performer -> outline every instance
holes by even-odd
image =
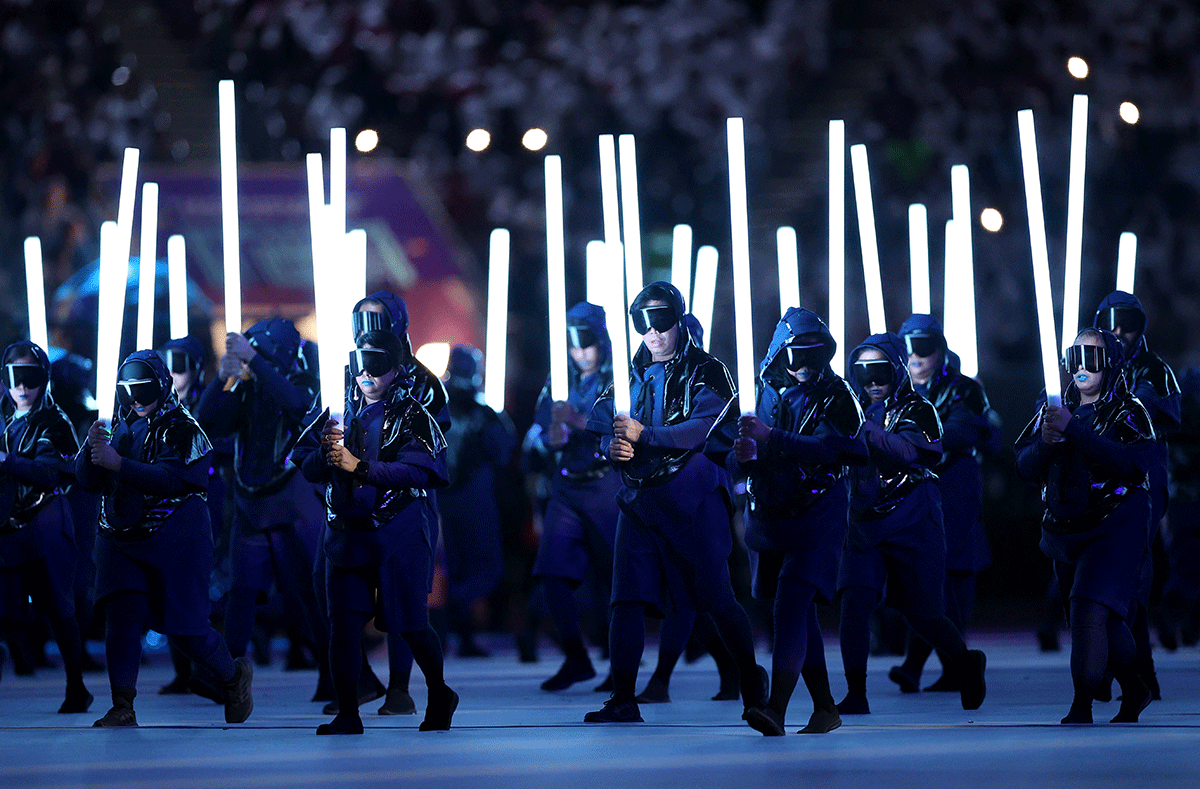
[[[570,385],[568,399],[557,403],[551,399],[549,382],[541,393],[535,412],[536,450],[547,449],[554,457],[550,479],[550,493],[533,574],[541,583],[551,619],[558,631],[565,659],[558,672],[540,685],[543,690],[557,691],[597,676],[583,640],[574,591],[584,582],[590,568],[601,583],[595,592],[606,600],[611,596],[612,550],[615,536],[620,479],[601,452],[597,438],[586,430],[587,417],[599,395],[612,384],[611,345],[602,308],[582,301],[567,311]]]
[[[1046,510],[1042,523],[1041,550],[1055,562],[1055,572],[1068,605],[1072,639],[1071,662],[1074,697],[1063,724],[1092,723],[1092,699],[1108,667],[1121,686],[1123,698],[1114,722],[1136,722],[1152,696],[1136,670],[1136,646],[1125,620],[1149,542],[1151,502],[1148,475],[1157,461],[1154,430],[1147,409],[1128,391],[1122,371],[1122,344],[1110,331],[1084,328],[1064,356],[1063,364],[1072,377],[1061,407],[1044,406],[1024,430],[1016,445],[1018,470],[1024,478],[1042,484]]]
[[[444,683],[442,648],[428,620],[427,597],[431,589],[433,511],[426,496],[427,489],[447,484],[445,441],[432,415],[408,394],[412,386],[400,384],[408,361],[404,344],[392,332],[377,330],[362,334],[349,361],[356,385],[347,391],[346,430],[326,418],[314,423],[312,430],[320,430],[320,448],[306,453],[301,463],[308,481],[324,483],[328,527],[324,534],[327,599],[332,635],[330,654],[339,712],[332,722],[319,726],[317,734],[362,734],[357,690],[362,664],[361,633],[372,617],[380,630],[401,633],[426,678],[430,697],[421,731],[449,729],[459,696]]]
[[[870,463],[852,470],[848,538],[837,580],[841,603],[840,641],[849,694],[838,705],[839,714],[870,714],[865,687],[869,645],[868,622],[871,611],[882,601],[886,589],[887,601],[904,615],[912,629],[946,656],[961,678],[961,700],[964,710],[978,709],[986,696],[984,652],[967,649],[959,631],[946,616],[943,596],[946,542],[943,531],[940,496],[931,469],[942,457],[940,420],[933,405],[914,391],[907,374],[905,346],[898,336],[890,332],[869,336],[849,357],[853,386],[865,411],[864,430],[870,453]]]
[[[245,722],[253,708],[251,689],[253,666],[244,656],[234,660],[223,638],[210,626],[208,590],[213,554],[212,532],[205,498],[211,445],[197,422],[180,404],[167,369],[156,351],[144,350],[129,355],[118,371],[118,417],[111,435],[101,420],[90,427],[85,447],[76,455],[75,472],[81,486],[104,493],[97,544],[97,606],[103,606],[107,617],[106,654],[114,707],[93,725],[100,727],[137,726],[133,704],[141,655],[141,636],[146,625],[166,634],[193,661],[215,674],[223,683],[226,723]]]
[[[738,664],[744,708],[761,707],[766,703],[767,673],[755,663],[753,637],[748,616],[734,597],[727,561],[732,548],[730,525],[732,506],[727,474],[700,453],[707,435],[736,394],[726,367],[694,344],[684,324],[683,298],[676,288],[665,282],[654,282],[643,289],[631,304],[630,313],[643,340],[630,367],[632,415],[616,415],[611,388],[594,406],[587,427],[600,438],[601,451],[618,467],[622,476],[615,547],[610,645],[614,690],[603,709],[586,714],[585,722],[633,722],[642,720],[634,692],[645,639],[644,615],[660,617],[681,610],[710,612]]]
[[[940,321],[932,315],[916,314],[906,320],[900,330],[907,352],[909,376],[915,391],[934,404],[942,425],[942,457],[934,467],[941,500],[946,544],[945,600],[947,617],[963,633],[974,603],[976,574],[990,564],[990,553],[980,516],[982,507],[982,471],[978,455],[990,442],[994,431],[991,423],[992,413],[982,385],[960,371],[957,358],[947,347]],[[922,669],[932,650],[928,642],[910,632],[907,653],[903,663],[892,668],[888,676],[906,693],[919,692]],[[958,692],[962,684],[943,663],[942,676],[924,690]]]
[[[49,618],[63,661],[67,680],[66,695],[58,713],[84,713],[94,700],[83,682],[81,631],[75,616],[74,579],[76,560],[72,514],[66,495],[71,487],[74,458],[79,449],[72,426],[47,389],[51,367],[45,351],[33,342],[21,341],[7,347],[1,358],[6,393],[0,401],[0,586],[0,628],[10,631],[12,621],[27,611],[26,600],[31,598],[37,610]]]
[[[450,629],[458,635],[458,656],[463,657],[488,657],[489,653],[475,642],[472,606],[474,602],[491,594],[503,576],[503,547],[497,485],[501,470],[508,462],[514,439],[511,425],[481,400],[479,366],[482,354],[470,345],[459,345],[451,349],[445,382],[452,423],[446,435],[450,484],[437,495],[448,584],[447,611]]]
[[[1181,422],[1181,392],[1172,369],[1156,354],[1149,350],[1145,338],[1147,318],[1140,301],[1135,295],[1116,290],[1106,296],[1098,306],[1093,326],[1113,332],[1122,343],[1123,365],[1128,387],[1149,412],[1156,436],[1155,461],[1150,470],[1150,492],[1151,500],[1150,533],[1151,553],[1146,556],[1128,618],[1137,646],[1138,670],[1156,700],[1162,698],[1152,656],[1149,634],[1148,611],[1154,579],[1153,553],[1165,553],[1158,529],[1169,500],[1168,462],[1169,456],[1168,439],[1179,430]],[[1109,689],[1102,686],[1101,697]]]
[[[316,379],[298,368],[299,335],[290,320],[275,318],[256,323],[244,335],[230,332],[226,337],[226,354],[222,357],[216,378],[208,386],[200,401],[198,417],[204,428],[216,438],[233,436],[236,488],[231,559],[232,584],[226,616],[225,632],[234,656],[244,655],[253,630],[256,601],[270,591],[273,577],[281,593],[300,601],[312,631],[313,644],[328,644],[326,625],[320,615],[311,579],[322,517],[320,502],[312,486],[307,483],[288,459],[316,393]],[[322,675],[328,672],[323,648],[316,651]]]
[[[848,525],[849,494],[844,467],[865,464],[869,455],[862,429],[864,417],[854,392],[829,366],[837,345],[823,321],[811,311],[792,307],[778,323],[760,371],[756,412],[713,432],[705,448],[709,457],[725,465],[734,476],[746,476],[748,495],[746,541],[750,550],[754,597],[774,600],[774,643],[770,698],[766,706],[748,710],[748,723],[766,736],[783,736],[787,706],[796,684],[802,675],[813,699],[814,712],[800,733],[825,733],[842,725],[831,693],[815,603],[832,601]]]

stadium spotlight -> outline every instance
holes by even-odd
[[[1003,216],[997,209],[989,207],[982,210],[980,217],[980,222],[984,229],[990,232],[997,232],[1003,227]]]
[[[522,143],[525,148],[531,151],[538,151],[545,147],[548,141],[548,136],[546,132],[539,128],[530,128],[523,136]]]
[[[1089,73],[1089,66],[1085,60],[1077,56],[1073,56],[1068,59],[1067,68],[1072,77],[1081,80],[1086,78]]]
[[[489,132],[483,129],[478,128],[471,131],[466,138],[466,146],[471,150],[477,152],[481,152],[489,147],[491,140],[491,136]]]
[[[1119,114],[1122,120],[1131,125],[1138,123],[1140,116],[1140,112],[1136,105],[1131,102],[1126,101],[1121,103],[1119,110]]]
[[[355,145],[357,150],[362,153],[367,153],[372,151],[378,146],[379,140],[379,135],[375,130],[369,129],[364,129],[358,133],[355,139]]]

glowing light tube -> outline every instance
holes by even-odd
[[[349,316],[355,304],[367,295],[367,237],[365,229],[352,229],[343,236],[349,270],[344,273],[344,313]],[[336,211],[330,206],[331,222],[337,222]],[[353,347],[347,348],[347,355]]]
[[[953,214],[956,224],[955,231],[958,253],[954,263],[960,268],[953,280],[955,288],[953,293],[947,293],[958,306],[958,320],[954,338],[950,343],[960,357],[962,373],[972,378],[978,374],[978,352],[973,264],[973,249],[972,234],[974,223],[971,215],[969,170],[966,165],[956,165],[951,168],[951,183]]]
[[[945,228],[944,285],[942,318],[944,334],[951,349],[956,351],[960,334],[959,330],[963,322],[961,318],[963,307],[956,295],[962,289],[958,281],[962,274],[961,257],[961,245],[959,232],[960,222],[954,218],[946,221]]]
[[[236,133],[234,98],[234,84],[232,80],[221,80],[218,87],[221,190],[225,312],[226,332],[242,332],[240,260],[240,237],[238,207]]]
[[[24,253],[27,288],[27,297],[30,340],[44,350],[48,350],[49,344],[46,309],[43,258],[41,243],[39,237],[27,237],[24,243]]]
[[[1088,97],[1084,95],[1075,95],[1073,100],[1067,205],[1067,218],[1062,330],[1061,340],[1064,349],[1073,342],[1078,330],[1081,273],[1088,113]]]
[[[747,192],[745,158],[744,123],[742,118],[728,118],[727,123],[727,142],[729,166],[730,201],[734,290],[736,362],[739,408],[742,414],[755,413],[756,387],[756,361],[753,343],[753,335]]]
[[[864,272],[864,278],[867,300],[869,329],[872,334],[886,332],[886,326],[878,250],[867,157],[866,145],[858,144],[851,147],[851,166],[855,192],[855,198]]]
[[[486,404],[498,413],[505,409],[505,387],[510,249],[510,235],[507,229],[494,229],[490,235],[487,321],[486,334],[484,397]]]
[[[691,295],[693,231],[690,225],[678,224],[673,228],[672,245],[671,282],[683,296],[685,305],[691,305],[692,299]]]
[[[119,230],[118,239],[123,244],[124,254],[128,258],[132,240],[133,222],[135,210],[137,181],[140,156],[139,148],[126,148],[123,155],[122,172],[119,192],[117,225]]]
[[[1134,290],[1135,269],[1136,265],[1137,235],[1130,232],[1122,232],[1119,238],[1117,277],[1116,289],[1132,294]]]
[[[547,264],[548,321],[550,357],[550,393],[553,401],[566,401],[569,395],[566,305],[565,262],[565,228],[561,158],[557,154],[544,157]]]
[[[614,380],[613,384],[614,406],[614,413],[618,415],[630,415],[631,402],[629,373],[630,367],[630,359],[627,353],[626,321],[620,317],[625,310],[624,301],[624,285],[622,281],[624,254],[618,245],[605,244],[603,249],[608,259],[607,264],[609,276],[601,280],[605,287],[605,296],[602,303],[605,308],[610,336]]]
[[[787,311],[789,307],[800,307],[799,259],[797,234],[793,227],[779,227],[777,231],[777,246],[780,312],[781,318]]]
[[[157,236],[159,189],[156,183],[144,183],[142,195],[142,216],[139,251],[139,284],[137,338],[136,346],[138,350],[154,348],[155,290],[157,255]]]
[[[123,248],[118,224],[107,220],[101,224],[100,241],[100,265],[98,289],[97,348],[96,366],[97,372],[97,390],[95,394],[98,412],[98,418],[110,424],[114,413],[117,373],[121,360],[119,356],[128,276],[128,250]]]
[[[604,241],[594,240],[587,243],[585,249],[586,283],[585,297],[588,303],[605,307],[607,313],[611,305],[607,302],[608,296],[607,270],[608,262]],[[606,313],[606,322],[610,322],[614,318]]]
[[[347,232],[347,194],[348,188],[347,165],[347,136],[345,128],[331,128],[330,133],[330,190],[329,201],[331,221],[331,231],[338,240]]]
[[[186,262],[186,247],[183,235],[173,235],[168,238],[167,247],[168,271],[168,292],[170,323],[170,339],[186,337],[189,331]]]
[[[845,123],[841,120],[831,120],[829,124],[829,205],[828,228],[828,327],[837,347],[831,363],[832,369],[841,376],[845,371],[845,155]]]
[[[623,246],[625,262],[626,296],[627,303],[631,303],[644,286],[637,178],[636,149],[633,135],[623,134],[618,139],[620,175],[620,198],[622,213]]]
[[[705,245],[699,248],[697,252],[695,284],[692,312],[704,330],[704,350],[709,351],[713,332],[712,322],[719,253],[715,247]]]
[[[344,370],[349,356],[339,352],[338,334],[340,326],[348,329],[349,315],[339,309],[336,285],[331,276],[333,265],[330,246],[329,209],[325,203],[323,164],[321,154],[309,153],[306,158],[306,174],[308,187],[314,297],[317,322],[318,360],[321,402],[323,407],[329,409],[332,418],[340,422],[344,413]]]
[[[909,208],[910,277],[913,314],[931,314],[931,293],[929,271],[929,249],[927,208],[922,204],[911,204]]]
[[[1045,390],[1048,404],[1061,406],[1061,383],[1059,375],[1059,346],[1056,336],[1043,205],[1034,121],[1032,110],[1020,110],[1018,114],[1018,127],[1025,186],[1030,239]]]
[[[608,245],[606,252],[606,257],[612,254],[614,250],[620,250],[622,255],[621,266],[616,272],[607,271],[606,276],[616,276],[620,278],[622,289],[622,309],[607,320],[611,323],[617,314],[626,315],[624,289],[625,288],[624,253],[621,241],[621,220],[619,205],[616,147],[614,135],[599,135],[600,184],[601,188],[604,244]],[[626,336],[632,338],[634,334],[631,321],[627,321]],[[627,349],[632,356],[632,348]]]

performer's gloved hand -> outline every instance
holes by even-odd
[[[89,428],[85,442],[89,450],[99,444],[107,444],[110,438],[110,434],[108,429],[104,422],[100,420],[96,420]]]
[[[226,335],[226,352],[237,359],[242,362],[248,363],[258,354],[253,346],[241,333],[231,332]]]
[[[758,459],[758,444],[753,438],[739,438],[734,441],[733,448],[736,460],[740,463],[744,464]]]
[[[611,460],[615,462],[625,462],[633,459],[634,455],[634,447],[630,442],[622,438],[614,438],[609,445],[608,453]]]
[[[1064,440],[1065,430],[1071,419],[1071,412],[1065,408],[1046,405],[1043,413],[1042,432],[1042,440],[1047,444],[1060,443]]]
[[[740,417],[738,423],[739,436],[744,439],[751,439],[756,442],[761,444],[769,441],[771,429],[760,419],[756,415],[748,414]]]
[[[613,426],[613,437],[619,439],[623,439],[631,444],[636,444],[640,438],[644,427],[642,423],[629,416],[623,415],[618,415],[614,417]]]
[[[354,472],[358,465],[359,459],[352,454],[343,446],[335,444],[329,447],[326,457],[326,461],[329,466],[340,469],[347,472]]]
[[[221,357],[218,372],[218,377],[224,380],[240,377],[244,364],[239,358],[227,353]]]
[[[91,431],[89,428],[90,460],[95,465],[113,471],[120,471],[122,459],[116,450],[106,440],[91,443]],[[97,424],[104,426],[102,422],[95,422],[93,427]]]

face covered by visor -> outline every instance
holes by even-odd
[[[798,343],[785,346],[783,350],[785,351],[784,362],[787,369],[794,371],[807,368],[819,370],[824,364],[827,354],[824,343]]]
[[[914,333],[904,335],[903,339],[905,343],[907,353],[922,358],[926,358],[934,355],[941,350],[941,345],[940,338],[932,335]]]
[[[180,374],[188,372],[197,366],[190,355],[183,351],[178,349],[167,349],[162,353],[164,361],[170,372]]]
[[[381,349],[361,348],[351,352],[349,364],[352,376],[356,378],[364,374],[374,378],[378,378],[394,370],[387,351]]]
[[[145,406],[158,402],[162,395],[162,387],[152,367],[144,362],[135,360],[122,365],[118,373],[117,392],[118,400],[122,407],[132,407],[134,403]]]
[[[672,307],[665,305],[657,305],[631,309],[631,315],[635,331],[640,335],[644,335],[652,329],[663,334],[679,323],[679,318]]]
[[[387,315],[381,312],[363,310],[354,312],[351,316],[353,337],[356,339],[366,332],[379,330],[391,332],[391,320]]]
[[[1145,327],[1145,317],[1138,309],[1127,307],[1113,307],[1101,311],[1097,318],[1097,327],[1114,332],[1118,326],[1125,332],[1141,333]]]
[[[1074,345],[1067,348],[1064,354],[1063,363],[1067,373],[1072,374],[1081,367],[1089,373],[1098,373],[1108,368],[1108,358],[1106,348],[1092,345]]]
[[[856,383],[862,387],[891,385],[895,380],[895,371],[891,362],[887,360],[857,360],[853,366],[853,373]]]
[[[598,339],[595,333],[590,327],[585,324],[572,324],[567,327],[569,346],[575,348],[586,348],[594,346],[598,344]]]
[[[40,365],[32,364],[9,364],[4,366],[6,371],[6,381],[10,389],[15,389],[20,386],[32,389],[44,386],[47,382],[46,373]]]

